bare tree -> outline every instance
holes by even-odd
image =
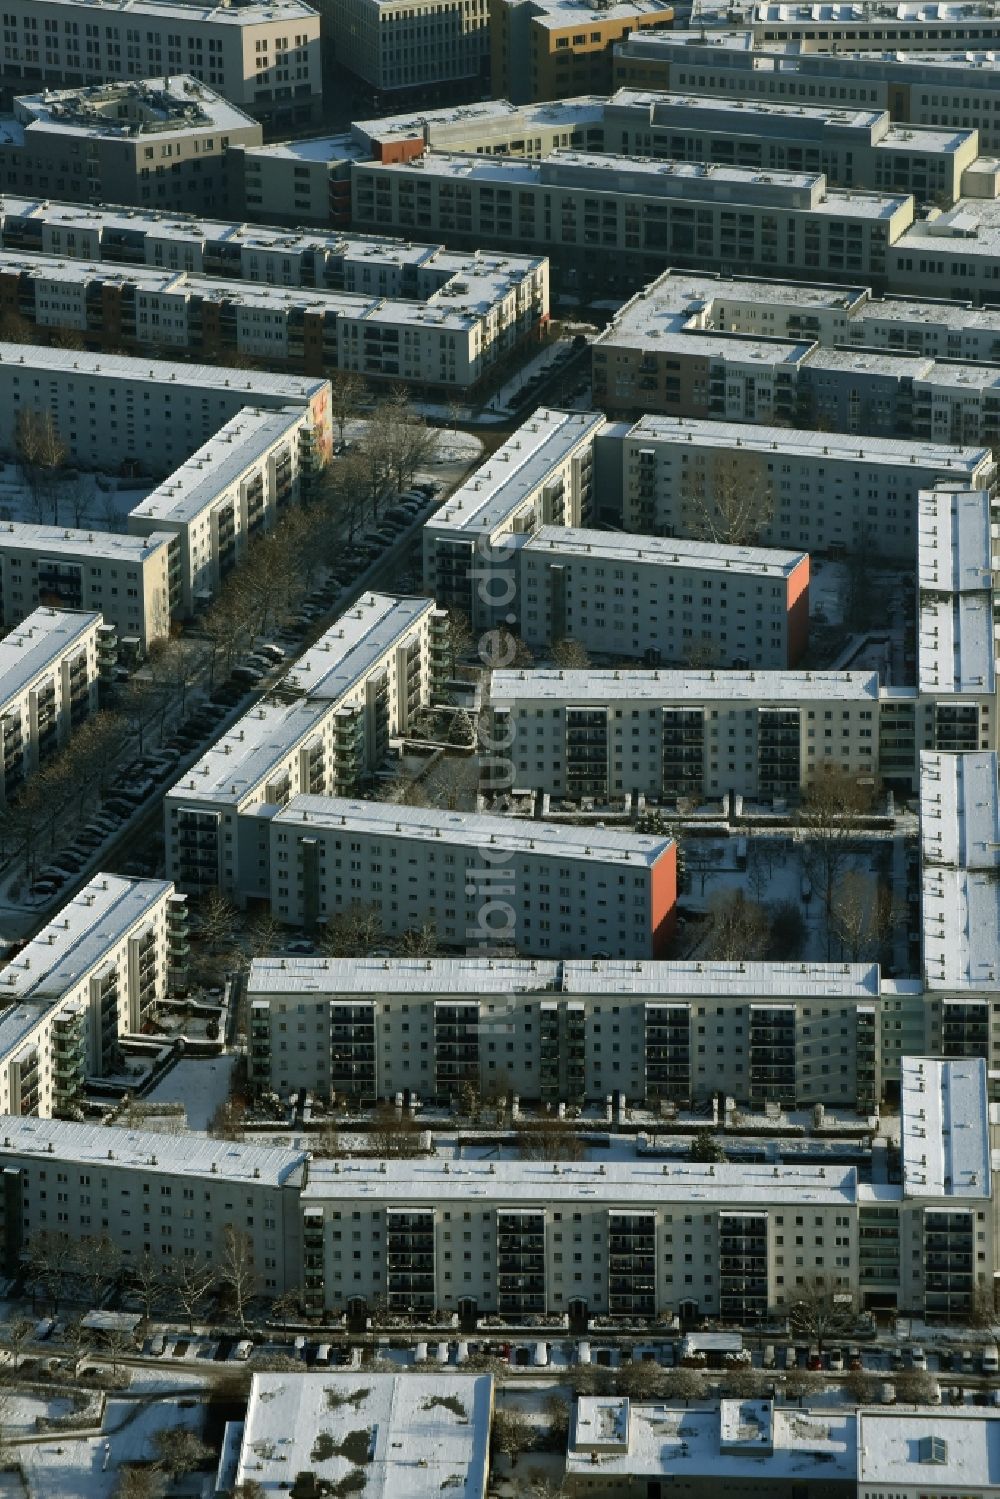
[[[400,957],[425,958],[440,955],[441,948],[435,923],[426,923],[420,927],[409,929],[401,935],[396,946]]]
[[[234,927],[237,915],[236,908],[218,888],[212,888],[199,901],[197,912],[198,929],[203,940],[210,949],[217,951],[231,946],[234,939]]]
[[[837,882],[831,913],[831,925],[846,957],[853,962],[879,958],[885,945],[901,922],[903,914],[901,906],[890,885],[858,870],[848,869]]]
[[[163,1475],[156,1469],[149,1466],[130,1465],[120,1469],[114,1492],[114,1499],[159,1499],[164,1490]]]
[[[7,1325],[7,1342],[11,1352],[12,1367],[15,1372],[19,1368],[22,1354],[26,1345],[34,1330],[35,1323],[27,1318],[18,1318]]]
[[[684,1367],[664,1372],[664,1393],[668,1399],[682,1399],[686,1407],[692,1400],[698,1400],[704,1397],[706,1387],[704,1376],[699,1370]]]
[[[770,1388],[771,1382],[764,1372],[745,1366],[726,1370],[722,1379],[722,1387],[726,1398],[743,1399],[758,1399],[764,1397]]]
[[[216,1270],[219,1281],[226,1293],[241,1330],[245,1330],[247,1306],[258,1290],[259,1278],[254,1259],[253,1241],[249,1234],[227,1224],[222,1233]]]
[[[170,1280],[159,1260],[146,1248],[138,1260],[127,1264],[128,1281],[133,1292],[140,1300],[145,1320],[150,1321],[154,1311],[165,1299],[170,1285]]]
[[[419,1153],[420,1145],[420,1128],[406,1110],[398,1110],[390,1102],[383,1102],[377,1106],[374,1112],[372,1129],[369,1134],[369,1142],[377,1155],[390,1158],[412,1157]]]
[[[380,428],[384,442],[387,466],[392,483],[397,491],[405,489],[413,480],[417,471],[430,461],[438,444],[439,436],[415,411],[405,390],[399,390],[376,408],[372,423]]]
[[[616,1373],[616,1385],[619,1394],[640,1401],[662,1398],[666,1386],[665,1373],[655,1361],[634,1358],[629,1362],[622,1364]]]
[[[554,665],[561,670],[587,670],[591,664],[589,653],[581,643],[570,637],[565,637],[555,642],[550,653]]]
[[[318,935],[317,944],[321,952],[327,957],[340,957],[364,955],[377,945],[382,935],[381,911],[373,905],[354,902],[345,909],[333,914]]]
[[[766,466],[756,455],[737,449],[723,450],[716,453],[710,468],[691,481],[682,496],[683,530],[698,538],[729,545],[757,545],[766,535],[774,514],[773,482],[767,472]]]
[[[854,1370],[849,1373],[844,1381],[844,1387],[853,1402],[859,1405],[871,1405],[877,1400],[881,1381],[877,1375],[863,1370]]]
[[[761,959],[766,951],[770,933],[770,924],[765,908],[746,899],[742,891],[738,889],[712,899],[711,906],[712,925],[702,948],[706,957],[719,961],[749,961]]]
[[[76,1266],[77,1242],[65,1233],[51,1230],[39,1230],[30,1237],[27,1244],[27,1263],[32,1280],[43,1287],[50,1301],[53,1312],[57,1312],[61,1301],[72,1281]]]
[[[450,660],[450,676],[455,677],[459,660],[472,654],[476,643],[476,637],[467,614],[458,609],[450,609],[448,613],[447,631]]]
[[[170,1267],[168,1285],[171,1292],[187,1316],[189,1330],[193,1330],[196,1311],[209,1295],[216,1281],[216,1271],[211,1264],[197,1257],[183,1257],[173,1261]]]
[[[562,1122],[554,1118],[548,1117],[535,1121],[518,1123],[516,1134],[517,1149],[522,1159],[540,1161],[573,1161],[582,1159],[585,1153],[583,1143],[572,1124]]]
[[[804,1399],[818,1389],[821,1381],[815,1372],[804,1369],[797,1369],[788,1372],[784,1379],[784,1386],[786,1398],[794,1400],[801,1405]]]
[[[826,919],[827,937],[827,954],[829,958],[834,904],[838,883],[852,860],[852,846],[864,814],[871,807],[872,787],[861,784],[838,767],[832,767],[819,773],[808,787],[799,810],[798,821],[806,836],[801,848],[802,867],[820,895]]]
[[[92,1305],[98,1305],[103,1290],[117,1279],[123,1257],[120,1249],[106,1232],[98,1235],[85,1236],[78,1242],[74,1269],[87,1288]]]
[[[517,1407],[502,1407],[495,1411],[491,1433],[491,1444],[494,1450],[509,1458],[512,1466],[516,1465],[519,1456],[532,1447],[534,1434],[533,1429],[525,1413]]]
[[[938,1391],[937,1380],[928,1371],[914,1369],[901,1372],[894,1379],[897,1401],[908,1404],[925,1405],[933,1401]]]
[[[832,1279],[821,1275],[807,1279],[795,1293],[795,1300],[789,1304],[789,1318],[792,1329],[797,1335],[807,1337],[821,1354],[830,1340],[848,1337],[855,1331],[857,1320],[857,1305],[854,1292],[849,1285],[841,1285]]]
[[[366,384],[359,373],[348,370],[337,370],[330,374],[330,406],[332,419],[337,426],[339,443],[343,446],[347,422],[356,416],[366,393]]]

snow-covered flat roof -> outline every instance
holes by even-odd
[[[639,995],[649,1002],[708,995],[756,998],[769,996],[874,1000],[879,996],[879,968],[873,963],[789,963],[693,961],[567,960],[563,961],[467,957],[423,959],[409,958],[334,958],[286,956],[252,961],[247,988],[251,997],[266,998],[300,994],[382,996],[389,994],[490,996],[517,994],[575,996]]]
[[[529,539],[522,550],[527,553],[557,553],[574,559],[593,556],[597,560],[635,564],[640,562],[656,566],[773,576],[785,579],[808,557],[805,553],[766,547],[735,546],[689,540],[549,525],[541,527]]]
[[[123,878],[113,874],[98,873],[74,897],[66,902],[40,932],[0,971],[0,1003],[13,999],[36,998],[55,1001],[101,961],[108,950],[166,896],[174,891],[170,881]]]
[[[991,1162],[986,1062],[983,1058],[940,1059],[907,1057],[900,1060],[901,1153],[903,1194],[909,1198],[988,1199],[991,1193]]]
[[[620,832],[609,828],[575,826],[396,804],[301,794],[293,797],[273,818],[274,827],[290,826],[302,829],[342,830],[346,836],[359,833],[404,841],[449,844],[475,850],[482,848],[571,860],[611,860],[637,867],[650,867],[672,844],[671,838]]]
[[[93,561],[108,560],[125,564],[140,565],[162,548],[169,546],[172,538],[169,533],[155,532],[141,537],[122,533],[13,521],[0,523],[0,552],[23,551],[40,552],[53,556],[69,556]]]
[[[920,757],[920,821],[922,884],[922,927],[924,978],[929,989],[996,993],[1000,987],[1000,800],[998,793],[996,752],[981,751],[957,754],[922,751]]]
[[[175,470],[132,511],[134,515],[155,520],[188,523],[219,498],[282,439],[293,435],[302,418],[301,408],[261,409],[248,405],[226,423],[200,448]]]
[[[852,1409],[805,1410],[774,1406],[768,1401],[725,1400],[710,1408],[691,1410],[665,1404],[614,1399],[610,1404],[625,1408],[613,1429],[606,1414],[602,1430],[598,1422],[609,1401],[585,1397],[580,1399],[567,1458],[567,1474],[593,1481],[605,1476],[619,1484],[625,1476],[654,1479],[666,1475],[675,1480],[716,1478],[721,1495],[727,1491],[727,1478],[732,1484],[773,1480],[776,1484],[853,1483],[856,1464],[856,1416]]]
[[[426,524],[429,534],[447,530],[490,534],[498,528],[540,489],[555,469],[565,463],[578,446],[592,439],[601,429],[605,420],[602,413],[567,412],[541,407],[454,492]]]
[[[0,341],[0,362],[9,368],[74,375],[84,379],[118,380],[143,385],[175,385],[177,389],[228,390],[247,393],[247,404],[253,404],[254,396],[266,395],[293,403],[308,401],[327,386],[325,378],[288,375],[259,370],[243,371],[224,366],[145,359],[128,356],[36,345],[29,346]]]
[[[492,1376],[448,1372],[445,1377],[408,1372],[363,1374],[319,1373],[253,1375],[235,1483],[257,1482],[267,1497],[287,1494],[301,1473],[312,1473],[324,1492],[351,1494],[356,1499],[476,1499],[485,1499],[492,1404]]]
[[[514,1208],[530,1205],[536,1209],[552,1202],[631,1203],[777,1204],[800,1202],[821,1205],[854,1202],[857,1190],[857,1168],[840,1164],[827,1165],[720,1163],[714,1165],[637,1160],[560,1164],[557,1171],[550,1162],[464,1160],[460,1162],[391,1159],[384,1161],[311,1162],[302,1202],[307,1206],[366,1199],[402,1205],[460,1200],[468,1205],[478,1199]]]
[[[302,743],[321,729],[331,710],[330,702],[321,700],[301,699],[287,703],[264,699],[240,718],[167,792],[170,802],[185,804],[207,801],[220,804],[238,805],[267,781]]]
[[[282,686],[303,693],[308,697],[338,700],[360,683],[378,662],[436,607],[433,601],[423,597],[405,598],[373,593],[365,595],[296,660],[282,680]]]
[[[152,1174],[186,1175],[281,1187],[306,1165],[306,1153],[274,1146],[221,1141],[196,1133],[168,1134],[31,1117],[0,1115],[0,1164],[7,1155],[35,1156],[52,1154],[62,1162],[81,1166],[114,1164]]]
[[[17,697],[44,671],[68,652],[104,620],[101,613],[55,609],[42,607],[35,610],[15,629],[0,641],[0,706]]]
[[[858,1416],[857,1479],[862,1499],[878,1492],[995,1495],[1000,1491],[1000,1424],[994,1412],[943,1409],[939,1406],[902,1410],[898,1406],[890,1410],[861,1410]]]
[[[878,701],[878,672],[862,671],[746,670],[672,669],[636,670],[539,668],[493,671],[491,679],[491,702],[496,707],[539,700],[566,704],[634,701],[655,702],[739,701],[743,702],[853,700]]]

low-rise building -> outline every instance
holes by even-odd
[[[261,144],[261,125],[189,74],[177,75],[20,96],[14,100],[14,120],[4,123],[5,138],[0,156],[0,174],[6,191],[80,203],[109,201],[190,212],[224,212],[228,207],[228,172],[226,154],[231,146]]]
[[[807,646],[809,622],[809,558],[804,553],[547,525],[536,530],[519,550],[520,584],[517,611],[521,636],[529,646],[541,647],[569,638],[590,650],[654,662],[691,660],[692,664],[773,669],[795,666]]]
[[[269,819],[269,894],[273,915],[287,924],[312,926],[356,906],[377,908],[387,936],[432,926],[442,944],[541,956],[571,956],[587,948],[619,957],[642,958],[664,956],[674,926],[676,894],[676,848],[671,838],[381,803],[299,794]]]
[[[609,288],[636,289],[662,270],[663,263],[728,272],[736,265],[747,274],[807,277],[821,272],[832,281],[887,286],[887,252],[913,221],[914,201],[908,194],[831,188],[822,173],[775,171],[764,175],[751,169],[559,149],[540,161],[433,152],[406,162],[355,162],[352,180],[352,212],[358,227],[414,232],[418,226],[457,245],[487,242],[513,251],[546,254],[579,294],[606,296]]]
[[[600,802],[627,797],[717,799],[733,795],[766,802],[795,800],[820,775],[830,769],[867,783],[879,774],[879,676],[869,671],[603,670],[495,670],[491,681],[492,742],[505,746],[503,762],[487,765],[484,783],[578,801],[584,797]]]
[[[301,657],[283,679],[276,697],[256,703],[167,793],[164,804],[166,868],[184,890],[199,891],[219,887],[230,893],[266,895],[268,887],[268,816],[302,792],[317,796],[354,794],[384,761],[391,739],[404,735],[418,710],[429,703],[442,671],[446,617],[429,599],[367,594]]]
[[[253,1090],[287,1098],[303,1089],[321,1098],[367,1103],[405,1091],[448,1107],[470,1089],[480,1097],[516,1097],[552,1107],[603,1104],[610,1094],[666,1113],[701,1107],[720,1094],[761,1113],[768,1102],[790,1108],[820,1103],[869,1115],[882,1097],[879,972],[876,964],[515,959],[502,957],[413,959],[287,957],[253,961],[247,983],[250,1034],[249,1075]]]
[[[580,526],[590,519],[594,437],[606,426],[602,413],[561,412],[542,406],[429,517],[423,528],[423,572],[425,589],[444,607],[464,611],[475,626],[505,619],[515,606],[519,574],[514,539],[531,534],[539,525]]]
[[[0,642],[0,801],[8,800],[51,752],[66,745],[77,726],[97,708],[100,682],[114,640],[100,614],[38,607]]]
[[[52,420],[70,462],[89,467],[119,470],[126,465],[157,475],[171,472],[247,405],[269,409],[298,406],[307,410],[318,460],[333,449],[329,380],[255,371],[251,374],[222,366],[157,361],[31,345],[0,343],[0,440],[13,452],[18,423],[29,412]]]
[[[633,33],[672,26],[675,8],[663,0],[614,0],[601,4],[583,0],[491,0],[489,7],[489,37],[492,93],[515,103],[565,99],[576,95],[610,92],[613,69],[613,47]]]
[[[897,1499],[950,1499],[955,1493],[985,1499],[996,1489],[1000,1470],[1000,1424],[990,1412],[963,1409],[959,1411],[934,1408],[893,1410],[859,1410],[857,1420],[857,1499],[879,1499],[890,1492]]]
[[[420,0],[320,0],[325,37],[333,43],[339,65],[366,83],[390,104],[395,99],[432,90],[486,92],[488,87],[489,57],[489,0],[449,0],[443,4]]]
[[[186,903],[169,881],[124,879],[99,873],[9,962],[0,971],[0,1108],[4,1114],[72,1117],[81,1104],[85,1079],[118,1069],[119,1041],[127,1033],[139,1033],[171,990],[184,984],[186,965]],[[56,1225],[54,1216],[48,1225],[36,1220],[32,1229]]]
[[[300,0],[256,0],[204,10],[167,0],[135,0],[127,12],[108,12],[98,25],[86,0],[43,0],[40,12],[34,0],[15,0],[5,15],[6,48],[0,78],[7,89],[19,95],[31,88],[102,87],[111,82],[187,74],[218,91],[226,100],[277,127],[304,124],[319,116],[322,100],[319,14]],[[40,51],[39,35],[44,35],[44,50]]]
[[[0,522],[0,614],[6,626],[18,625],[42,605],[59,610],[97,611],[114,630],[120,647],[126,655],[145,656],[150,646],[170,633],[170,593],[169,586],[171,535],[155,530],[145,537],[19,522]]]
[[[272,529],[287,506],[298,503],[315,470],[314,428],[309,411],[301,407],[268,410],[245,406],[129,513],[127,525],[132,536],[170,536],[169,575],[171,615],[187,617],[216,594],[224,578],[242,559],[251,540]]]
[[[755,1499],[766,1495],[807,1494],[810,1499],[855,1499],[858,1415],[851,1409],[804,1410],[778,1406],[769,1400],[722,1399],[719,1404],[695,1409],[644,1404],[621,1395],[577,1396],[569,1436],[566,1465],[566,1489],[571,1496],[606,1494],[611,1499],[639,1499],[669,1481],[679,1468],[684,1475],[684,1491],[695,1499],[710,1499],[721,1491]]]
[[[279,1499],[307,1473],[312,1483],[334,1492],[346,1482],[357,1499],[382,1499],[385,1494],[405,1495],[407,1499],[433,1499],[453,1491],[458,1499],[486,1499],[493,1406],[493,1376],[456,1372],[450,1376],[445,1394],[438,1378],[409,1370],[397,1373],[360,1374],[316,1372],[291,1379],[277,1373],[253,1375],[231,1486],[256,1483],[263,1499]],[[359,1429],[370,1442],[366,1458],[358,1449]],[[329,1439],[322,1445],[317,1432]]]

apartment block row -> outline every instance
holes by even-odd
[[[913,52],[951,50],[959,43],[973,50],[993,44],[1000,15],[993,3],[972,3],[968,0],[941,0],[930,8],[910,0],[899,0],[882,6],[879,14],[871,14],[850,3],[787,4],[779,0],[756,0],[731,6],[720,5],[717,0],[693,0],[690,20],[706,31],[748,30],[755,44],[794,42],[802,54],[891,49],[905,56]]]
[[[558,149],[540,161],[504,157],[430,153],[404,163],[357,161],[352,169],[352,213],[357,227],[411,233],[419,226],[456,244],[488,243],[518,252],[545,253],[580,294],[606,295],[608,287],[633,290],[661,271],[663,264],[806,278],[822,273],[831,280],[887,286],[887,252],[914,220],[913,197],[888,191],[834,189],[821,173],[776,171],[764,174],[744,167],[643,159],[629,155]]]
[[[0,442],[9,451],[14,451],[18,420],[27,412],[51,418],[70,464],[115,471],[127,465],[154,475],[169,474],[247,405],[268,410],[293,406],[308,411],[317,463],[333,450],[329,381],[256,371],[251,374],[221,366],[151,360],[0,342]]]
[[[370,780],[386,759],[391,739],[404,736],[420,709],[430,703],[447,673],[447,615],[427,599],[368,594],[296,661],[273,694],[254,706],[168,791],[164,804],[166,864],[170,877],[183,889],[196,892],[217,888],[233,893],[268,895],[269,817],[301,792],[316,796],[352,794]]]
[[[4,58],[0,78],[15,95],[35,90],[102,86],[110,83],[186,74],[217,90],[231,103],[278,127],[304,124],[319,116],[322,100],[319,14],[300,0],[267,0],[204,10],[163,0],[136,0],[126,12],[97,12],[84,0],[13,0],[4,14]]]
[[[942,49],[912,45],[913,29],[921,23],[911,15],[895,26],[891,15],[865,19],[857,15],[827,26],[831,34],[823,51],[814,51],[800,39],[763,39],[747,28],[705,32],[682,29],[626,39],[616,50],[614,72],[616,85],[744,99],[748,105],[758,101],[839,107],[864,106],[889,110],[893,121],[909,125],[979,130],[981,150],[993,154],[1000,146],[1000,126],[992,109],[1000,86],[995,65],[996,24],[990,15],[968,17],[965,24],[985,29],[988,34],[983,42],[963,44],[960,31],[943,37],[955,23],[949,18],[937,31],[947,45]],[[843,25],[876,27],[883,35],[873,48],[833,40],[832,31]]]
[[[463,275],[455,275],[423,301],[387,297],[379,290],[351,292],[255,285],[166,268],[54,260],[0,252],[0,306],[53,333],[69,329],[89,347],[138,350],[237,361],[240,357],[264,361],[270,366],[320,375],[332,368],[354,370],[367,379],[466,391],[478,386],[548,317],[547,278],[535,261],[527,269],[498,257],[467,257]]]
[[[227,211],[230,175],[227,156],[231,147],[261,145],[261,124],[186,73],[157,78],[131,80],[75,90],[48,90],[15,98],[13,118],[4,119],[0,159],[0,178],[4,191],[82,203],[110,201],[187,212],[219,213]]]
[[[995,1201],[984,1062],[906,1058],[902,1068],[900,1179],[872,1186],[859,1166],[836,1163],[680,1164],[650,1159],[562,1164],[515,1161],[315,1162],[305,1152],[130,1132],[32,1119],[4,1119],[0,1155],[6,1182],[0,1228],[4,1267],[11,1274],[31,1233],[52,1227],[73,1237],[106,1230],[129,1256],[209,1258],[225,1223],[250,1233],[261,1287],[271,1294],[300,1287],[310,1307],[327,1314],[379,1304],[398,1314],[497,1313],[511,1320],[567,1314],[649,1318],[672,1314],[752,1324],[791,1301],[817,1275],[858,1293],[868,1309],[900,1309],[942,1322],[963,1320],[996,1271]]]
[[[809,557],[797,552],[554,526],[538,528],[517,550],[519,586],[516,611],[521,636],[529,646],[544,648],[567,637],[590,650],[653,662],[666,660],[773,668],[794,667],[807,647],[809,620]]]
[[[0,642],[0,803],[11,798],[49,753],[65,746],[78,726],[98,707],[101,682],[107,682],[116,658],[117,638],[99,614],[39,607]]]
[[[992,316],[976,308],[893,297],[875,299],[868,290],[666,273],[625,304],[593,345],[593,399],[615,414],[662,413],[881,436],[913,438],[941,443],[991,444],[995,439],[1000,418],[1000,349]]]
[[[140,1034],[168,993],[185,983],[187,955],[186,902],[168,881],[122,879],[102,872],[62,906],[57,915],[0,970],[0,1104],[5,1115],[77,1118],[86,1079],[120,1071],[119,1043],[126,1034]]]

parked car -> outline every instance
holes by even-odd
[[[982,1371],[984,1375],[992,1376],[1000,1373],[1000,1353],[995,1345],[988,1345],[984,1350],[982,1356]]]
[[[910,1351],[910,1359],[912,1366],[915,1370],[926,1370],[927,1366],[927,1361],[925,1352],[923,1348],[919,1346],[913,1346]]]

